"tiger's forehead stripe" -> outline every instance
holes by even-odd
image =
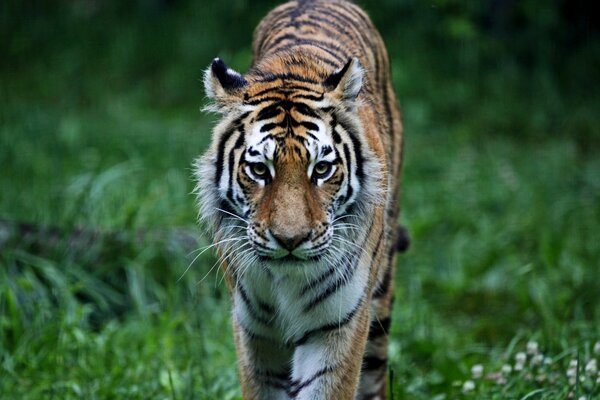
[[[225,148],[226,144],[233,134],[243,126],[245,120],[250,114],[249,110],[243,114],[232,122],[229,127],[221,136],[218,140],[217,149],[216,171],[215,174],[215,183],[219,186],[224,166],[224,158]]]
[[[301,82],[295,82],[288,79],[284,83],[284,79],[282,77],[281,82],[270,82],[267,84],[256,83],[249,88],[244,100],[256,99],[268,94],[277,95],[275,94],[288,95],[295,95],[303,92],[307,92],[311,94],[320,95],[324,93],[323,89],[320,84],[315,84],[311,85]]]

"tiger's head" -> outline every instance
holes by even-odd
[[[322,260],[329,261],[336,257],[334,249],[347,248],[355,239],[367,234],[367,220],[374,207],[383,200],[385,168],[374,153],[363,133],[364,129],[359,119],[360,108],[359,95],[365,75],[358,59],[351,59],[341,68],[331,72],[331,67],[307,68],[307,64],[316,62],[295,57],[268,59],[257,65],[244,76],[230,69],[219,59],[215,59],[205,74],[205,90],[212,103],[208,109],[222,114],[222,119],[214,129],[212,145],[204,156],[198,160],[196,171],[201,215],[215,230],[215,241],[223,241],[221,248],[243,254],[237,259],[252,260],[274,268],[279,264],[308,263]],[[235,264],[236,255],[228,260]]]

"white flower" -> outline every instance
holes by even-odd
[[[548,357],[545,357],[543,363],[544,361],[544,365],[548,365],[552,364],[552,358]]]
[[[521,364],[525,363],[527,357],[525,353],[523,352],[519,352],[515,355],[515,359],[517,364]]]
[[[577,369],[575,368],[569,368],[566,373],[567,377],[572,378],[576,377],[577,373]]]
[[[465,381],[462,387],[462,391],[465,393],[473,391],[475,388],[475,384],[472,380],[468,380],[466,381]]]
[[[592,359],[586,364],[585,369],[586,374],[590,375],[594,375],[597,374],[598,370],[597,362],[596,359]]]
[[[511,373],[512,371],[512,366],[508,364],[506,364],[502,366],[501,371],[503,374],[507,375]]]
[[[571,359],[569,363],[569,368],[572,369],[576,369],[578,365],[578,363],[577,359]]]
[[[593,348],[594,353],[599,354],[600,354],[600,341],[599,341],[597,342],[596,342]]]
[[[544,358],[545,357],[541,354],[536,354],[532,357],[531,362],[531,364],[534,365],[539,365],[543,362]]]
[[[535,341],[529,341],[527,344],[527,353],[531,355],[536,354],[538,353],[539,347],[538,343]]]
[[[540,382],[544,382],[547,378],[547,375],[543,373],[540,374],[536,376],[536,381]]]
[[[585,396],[580,396],[578,400],[587,400],[587,397]]]
[[[471,369],[472,378],[475,379],[480,379],[482,376],[484,367],[480,364],[475,364]]]

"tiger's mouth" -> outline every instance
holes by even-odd
[[[259,258],[264,262],[268,262],[274,264],[299,264],[308,261],[307,259],[298,257],[290,253],[290,254],[287,255],[282,257],[277,258],[263,255],[260,255]]]
[[[288,250],[287,254],[282,254],[278,252],[273,254],[263,254],[259,252],[257,254],[260,261],[266,262],[270,264],[279,265],[288,264],[297,264],[312,263],[320,261],[325,253],[325,251],[319,251],[318,253],[309,255],[310,254],[294,254],[294,252],[289,252]]]

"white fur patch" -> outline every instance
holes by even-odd
[[[359,60],[357,58],[353,58],[350,65],[349,69],[346,73],[344,77],[344,86],[343,90],[344,94],[344,99],[349,100],[354,100],[358,95],[362,87],[363,83],[364,75],[364,71],[361,65]]]

